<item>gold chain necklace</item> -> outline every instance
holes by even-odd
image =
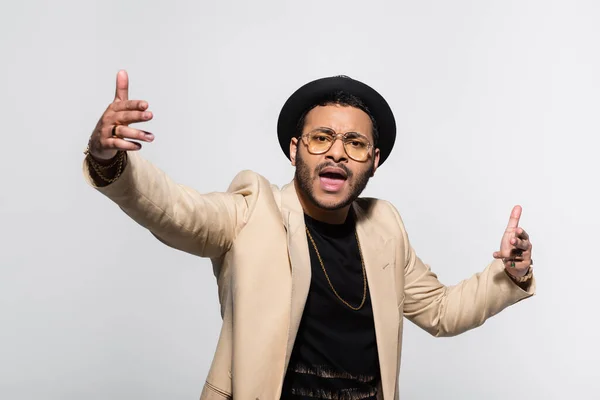
[[[355,230],[355,234],[359,250],[361,260],[363,277],[363,297],[361,302],[358,307],[354,307],[351,305],[340,296],[335,289],[328,275],[315,242],[312,237],[307,226],[306,231],[316,253],[323,271],[331,289],[338,299],[351,309],[357,311],[361,309],[366,301],[367,283],[366,275],[365,266],[359,239]]]

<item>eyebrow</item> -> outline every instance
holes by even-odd
[[[324,130],[331,131],[335,133],[339,133],[333,129],[334,128],[326,127],[325,127],[321,126],[322,127],[317,127],[312,130]],[[352,133],[361,135],[367,138],[368,139],[367,135],[357,131],[346,131],[348,132],[344,132],[344,134]]]

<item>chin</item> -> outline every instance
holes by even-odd
[[[349,198],[347,193],[332,194],[324,193],[319,195],[314,199],[317,206],[320,208],[331,211],[340,209],[345,207],[351,202]]]

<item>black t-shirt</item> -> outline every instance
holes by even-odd
[[[363,297],[366,278],[355,233],[355,220],[351,211],[345,223],[337,225],[323,223],[305,215],[305,221],[310,233],[308,240],[311,261],[312,277],[309,293],[283,386],[282,399],[288,400],[311,399],[375,399],[380,376],[376,341],[371,302],[368,287],[364,304],[359,310],[353,310],[338,299],[326,277],[310,237],[312,237],[320,255],[328,277],[340,297],[353,307],[359,307]]]

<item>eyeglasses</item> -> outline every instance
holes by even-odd
[[[368,159],[372,146],[367,137],[357,132],[337,133],[331,129],[323,128],[319,128],[302,135],[301,136],[309,152],[316,155],[326,153],[330,149],[337,138],[341,138],[345,151],[349,157],[358,162],[363,162]]]

